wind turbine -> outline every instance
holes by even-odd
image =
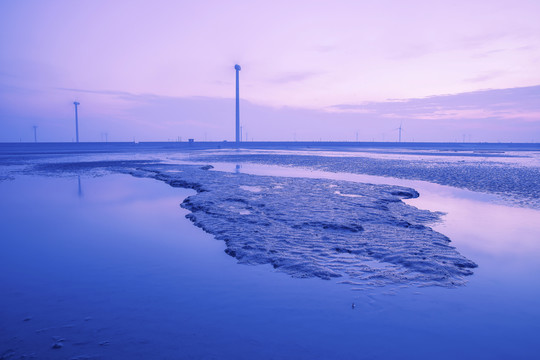
[[[397,128],[393,130],[399,130],[399,142],[401,142],[402,127],[402,123],[399,124],[401,125]]]
[[[240,65],[236,64],[234,67],[236,71],[236,143],[238,143],[241,141],[240,128],[240,122],[239,113],[240,109],[239,108],[239,72],[241,69]]]
[[[73,103],[75,106],[75,112],[76,130],[76,141],[78,144],[79,140],[78,123],[78,108],[77,108],[80,103],[76,101]]]
[[[37,126],[34,125],[33,127],[34,133],[34,140],[37,144]]]

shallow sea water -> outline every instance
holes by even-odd
[[[420,192],[420,198],[406,201],[413,206],[448,213],[434,229],[450,237],[459,251],[479,265],[466,286],[453,289],[443,288],[358,287],[338,284],[340,280],[294,279],[267,266],[239,266],[234,259],[224,253],[225,245],[183,218],[188,213],[178,205],[195,191],[170,187],[162,182],[123,175],[110,175],[98,178],[17,176],[14,180],[0,182],[2,245],[0,256],[0,358],[71,359],[192,359],[428,359],[535,359],[540,350],[536,337],[540,332],[540,266],[537,260],[540,253],[540,211],[494,204],[489,196],[429,183],[398,180],[400,185],[411,186]],[[232,164],[229,171],[250,171],[249,166]],[[259,171],[279,171],[259,166]],[[62,348],[52,349],[53,343],[60,343]]]

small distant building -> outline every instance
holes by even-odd
[[[188,139],[189,144],[190,143],[193,143],[194,141],[194,139]]]

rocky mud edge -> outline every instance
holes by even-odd
[[[86,164],[49,164],[41,166],[41,170],[82,171],[106,170],[161,180],[174,187],[190,188],[196,190],[196,194],[185,199],[181,206],[191,212],[186,216],[197,226],[226,243],[226,253],[235,258],[242,264],[270,264],[277,270],[299,278],[317,277],[322,279],[341,278],[347,283],[382,286],[392,284],[422,286],[440,286],[453,287],[465,284],[466,278],[477,265],[463,256],[451,245],[448,237],[431,229],[429,225],[440,220],[441,213],[417,209],[401,200],[420,196],[415,190],[399,186],[364,184],[360,183],[319,179],[261,176],[213,171],[210,166],[178,165],[132,162],[119,162],[115,164],[94,162]]]

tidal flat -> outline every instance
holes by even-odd
[[[536,342],[540,322],[539,295],[540,214],[536,197],[534,173],[538,171],[538,151],[508,149],[486,152],[464,150],[447,152],[432,148],[432,152],[400,149],[247,149],[131,148],[95,145],[95,149],[73,152],[70,143],[63,152],[43,146],[2,149],[0,160],[2,231],[0,317],[0,358],[72,359],[195,358],[275,359],[472,358],[534,358],[540,349]],[[473,186],[439,180],[446,167],[489,171]],[[522,169],[513,173],[517,181],[498,191],[495,185],[502,165]],[[410,173],[395,161],[411,162]]]

